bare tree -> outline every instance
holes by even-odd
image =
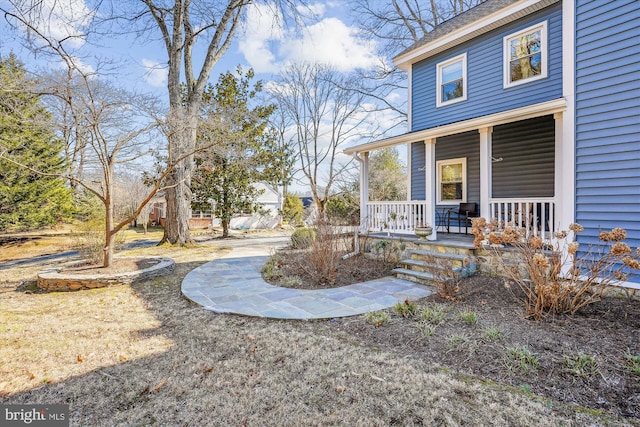
[[[366,87],[365,92],[376,101],[377,107],[397,114],[396,126],[406,121],[406,100],[402,97],[403,102],[397,103],[391,94],[395,92],[406,93],[406,75],[391,64],[391,58],[421,39],[441,23],[479,4],[485,0],[431,0],[427,1],[409,0],[355,0],[353,4],[354,18],[363,32],[378,42],[378,54],[381,59],[377,66],[368,70],[360,70],[362,85]]]
[[[355,84],[348,76],[343,76],[326,65],[312,64],[294,64],[283,71],[279,78],[279,82],[270,86],[267,90],[276,98],[279,107],[286,116],[293,130],[297,147],[296,154],[300,169],[309,184],[316,205],[321,215],[336,179],[344,170],[346,165],[338,162],[338,156],[346,144],[355,139],[365,137],[360,132],[369,126],[361,126],[367,117],[362,107],[365,95],[358,90],[354,90]]]
[[[103,204],[105,211],[103,264],[106,268],[112,264],[114,251],[114,240],[116,233],[138,216],[145,205],[161,187],[163,181],[177,163],[187,156],[178,157],[154,172],[151,187],[147,195],[129,215],[116,221],[114,215],[115,172],[118,165],[138,160],[148,152],[149,143],[160,123],[155,108],[157,100],[125,91],[106,81],[99,78],[93,70],[84,66],[68,47],[71,36],[58,40],[47,27],[42,25],[43,17],[34,13],[34,9],[28,7],[22,2],[12,11],[4,10],[5,16],[11,23],[27,31],[40,55],[51,55],[61,63],[65,72],[41,75],[39,88],[33,88],[42,99],[49,99],[48,105],[58,105],[58,110],[61,114],[59,133],[68,144],[69,153],[82,151],[81,174],[75,169],[61,175],[78,188],[95,195]],[[46,174],[3,154],[3,158],[35,173]],[[72,134],[82,136],[73,138]]]
[[[250,0],[232,0],[218,2],[191,0],[174,0],[164,1],[142,0],[143,9],[133,15],[136,20],[143,23],[142,30],[154,32],[160,36],[165,46],[168,62],[169,125],[168,140],[168,159],[171,164],[178,158],[185,157],[173,170],[168,178],[169,186],[166,192],[167,206],[165,232],[163,240],[173,244],[182,245],[190,242],[188,223],[192,194],[190,184],[194,166],[194,158],[187,154],[195,149],[196,141],[196,133],[203,92],[214,66],[227,50],[241,22],[244,13],[248,5],[258,3]],[[275,10],[295,10],[295,2],[287,0],[277,0],[269,3]],[[199,68],[193,58],[193,53],[196,48],[204,49],[205,55]]]
[[[211,1],[205,0],[142,0],[138,2],[95,1],[96,9],[61,17],[55,15],[55,22],[62,24],[63,37],[54,40],[61,45],[73,39],[86,39],[87,34],[73,30],[79,25],[86,27],[97,22],[109,24],[116,22],[122,23],[124,33],[137,32],[142,40],[157,39],[162,41],[167,55],[169,108],[167,126],[168,150],[168,164],[175,164],[168,178],[166,223],[163,241],[183,246],[191,241],[188,225],[192,193],[190,183],[194,167],[193,153],[196,146],[196,129],[203,92],[213,69],[230,45],[241,23],[248,6],[260,3],[267,5],[284,22],[286,16],[292,16],[304,2],[289,0],[262,1],[248,0]],[[39,24],[52,22],[52,16],[47,13],[50,3],[39,0],[9,0],[13,10],[1,9],[8,16],[16,15],[31,30],[37,29]],[[204,53],[204,58],[194,58],[194,51]],[[111,30],[108,26],[100,36],[108,35]],[[61,5],[71,9],[78,4]]]

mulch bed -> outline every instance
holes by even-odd
[[[524,307],[517,289],[505,286],[505,279],[483,276],[475,276],[462,281],[455,301],[444,299],[435,294],[416,303],[417,316],[404,317],[392,309],[384,310],[389,318],[378,328],[364,316],[338,319],[323,324],[332,329],[342,331],[367,346],[396,352],[407,357],[431,361],[447,369],[483,378],[557,401],[574,404],[616,415],[640,419],[640,299],[621,293],[584,308],[575,315],[548,317],[538,322],[524,317]],[[337,287],[390,274],[391,264],[380,268],[381,263],[360,255],[341,262]],[[320,287],[300,272],[301,251],[285,251],[280,268],[287,274],[298,274],[302,279],[301,288],[311,289]],[[437,324],[424,320],[420,315],[425,308],[443,309],[443,321]],[[478,321],[473,324],[463,319],[461,313],[475,312]],[[638,356],[637,372],[633,372],[629,356]],[[528,352],[531,356],[530,364],[517,358]]]
[[[133,272],[151,267],[159,263],[162,260],[155,258],[148,258],[142,257],[136,258],[132,257],[130,258],[116,258],[115,257],[110,267],[103,267],[102,264],[90,263],[76,264],[64,267],[60,271],[62,272],[71,273],[74,275],[102,275],[119,274]]]
[[[640,356],[640,301],[623,296],[609,297],[584,309],[576,315],[550,317],[538,322],[524,318],[522,302],[510,289],[505,289],[503,279],[478,276],[462,281],[457,302],[446,301],[436,295],[422,300],[417,304],[419,313],[426,307],[441,307],[445,309],[444,321],[436,326],[419,318],[404,318],[392,310],[387,310],[390,319],[379,328],[366,323],[362,317],[339,320],[328,325],[339,329],[371,346],[401,353],[407,356],[432,361],[446,368],[480,377],[565,403],[572,403],[626,417],[640,418],[640,372],[633,373],[628,355]],[[508,353],[527,348],[540,366],[523,366]],[[460,313],[473,311],[479,319],[476,324],[470,324],[461,318]],[[579,362],[589,362],[589,355],[596,364],[583,366]]]
[[[372,259],[360,254],[344,259],[337,260],[336,271],[332,281],[323,281],[318,284],[318,275],[310,266],[311,261],[308,259],[306,250],[288,248],[278,251],[279,260],[278,265],[282,278],[299,277],[300,281],[295,283],[285,280],[272,279],[263,275],[266,281],[276,286],[293,287],[300,289],[322,289],[345,286],[351,284],[375,279],[391,275],[391,270],[396,266],[391,263],[386,263]]]

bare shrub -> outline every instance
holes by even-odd
[[[425,261],[433,267],[430,271],[432,275],[432,280],[433,284],[436,288],[438,295],[442,298],[451,301],[455,301],[458,293],[460,289],[459,286],[461,278],[458,273],[454,268],[453,262],[449,259],[432,256],[425,256]]]
[[[83,259],[92,264],[97,264],[102,262],[105,248],[104,231],[104,221],[93,219],[80,223],[77,228],[77,231],[72,233],[73,238],[75,242],[75,247],[79,252]],[[124,229],[115,234],[114,243],[116,248],[121,247],[125,241]]]
[[[317,285],[333,285],[336,281],[337,269],[338,263],[346,250],[347,240],[340,232],[339,227],[335,227],[328,220],[320,219],[315,223],[316,236],[309,246],[305,258],[306,263],[304,268],[314,280]]]
[[[512,248],[517,260],[516,265],[508,264],[495,247],[493,250],[503,269],[524,294],[524,303],[527,316],[539,320],[550,314],[574,314],[583,307],[601,300],[614,284],[627,280],[628,271],[640,269],[640,249],[633,250],[623,241],[628,234],[621,228],[615,228],[610,231],[602,231],[599,236],[599,242],[582,249],[577,241],[567,241],[571,233],[575,236],[585,229],[579,224],[574,223],[569,226],[569,231],[557,232],[551,241],[543,241],[539,236],[525,237],[525,230],[508,223],[501,233],[490,231],[488,241],[493,244],[505,244]],[[484,240],[483,227],[487,226],[486,221],[476,220],[473,226],[477,244]]]

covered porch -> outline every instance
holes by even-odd
[[[563,169],[563,164],[572,161],[573,156],[563,143],[564,133],[562,117],[565,106],[565,100],[561,99],[520,109],[430,129],[413,132],[347,149],[360,163],[360,227],[371,233],[413,235],[417,227],[431,225],[434,233],[427,239],[436,240],[455,234],[471,234],[471,225],[456,213],[462,202],[475,207],[468,217],[496,218],[501,226],[511,222],[525,229],[527,235],[535,235],[547,239],[552,238],[553,233],[572,222],[569,203],[572,192],[565,190],[564,182],[572,182]],[[369,151],[399,145],[407,146],[408,196],[404,201],[369,200],[368,186],[369,166]]]

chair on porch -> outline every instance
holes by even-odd
[[[447,219],[447,228],[449,231],[452,221],[458,221],[458,230],[461,230],[461,225],[464,221],[465,227],[465,234],[468,234],[468,226],[471,225],[471,220],[478,216],[477,209],[477,203],[460,203],[458,209],[453,208],[448,212]]]

